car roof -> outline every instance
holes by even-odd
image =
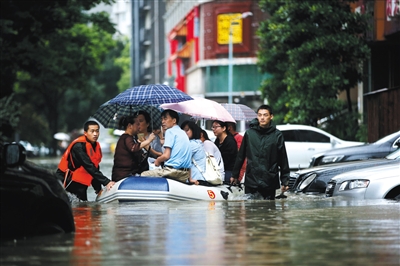
[[[327,135],[338,140],[344,141],[333,135],[329,133],[322,129],[315,127],[307,125],[295,124],[283,124],[281,125],[276,125],[277,129],[281,131],[292,130],[309,130],[319,132],[322,134]]]
[[[358,154],[362,154],[366,152],[372,151],[376,151],[376,147],[378,147],[383,144],[385,144],[380,140],[385,139],[388,141],[392,140],[393,141],[397,140],[395,139],[399,137],[400,137],[400,131],[394,133],[390,135],[392,137],[388,139],[388,135],[383,138],[373,143],[368,143],[361,145],[345,147],[328,150],[324,152],[317,154],[316,154],[312,157],[316,158],[321,156],[334,155],[346,155],[351,154],[353,155]]]
[[[306,175],[310,173],[316,173],[320,175],[337,171],[343,172],[350,171],[353,169],[361,169],[370,167],[375,166],[387,164],[396,164],[394,163],[400,164],[400,158],[394,159],[380,158],[378,159],[371,159],[352,161],[322,165],[303,169],[297,171],[296,173],[302,176]]]
[[[389,161],[388,159],[384,158],[379,158],[377,159],[358,160],[356,161],[348,161],[337,163],[325,164],[311,167],[298,170],[297,173],[302,174],[313,172],[322,172],[327,170],[331,170],[335,168],[341,168],[349,166],[353,166],[355,164],[368,164],[374,162],[385,161]]]
[[[284,130],[297,129],[301,129],[316,130],[320,130],[319,128],[307,125],[295,124],[283,124],[279,125],[276,125],[276,127],[280,130]]]
[[[386,164],[384,165],[374,166],[356,170],[351,171],[340,174],[331,179],[340,182],[345,180],[362,179],[377,179],[390,177],[395,175],[399,176],[400,170],[400,164]]]

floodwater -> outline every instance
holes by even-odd
[[[360,201],[317,196],[295,195],[287,192],[287,199],[273,201],[255,200],[247,200],[212,202],[205,201],[187,202],[144,202],[99,204],[95,202],[73,203],[73,208],[76,227],[75,233],[1,241],[0,265],[204,265],[400,265],[400,203],[395,201],[381,200]],[[109,174],[109,165],[102,166],[103,172]],[[90,190],[89,195],[93,198],[94,193]]]

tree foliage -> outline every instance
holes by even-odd
[[[116,82],[119,78],[118,69],[110,70],[114,67],[106,62],[107,56],[113,57],[112,53],[120,53],[121,47],[116,46],[116,41],[111,38],[115,30],[106,13],[89,13],[85,11],[102,2],[111,4],[112,0],[85,0],[15,1],[2,1],[1,10],[1,68],[1,98],[10,95],[14,90],[16,99],[20,106],[20,122],[17,128],[23,138],[34,143],[39,139],[52,139],[53,134],[60,130],[68,130],[82,124],[95,110],[86,108],[93,108],[93,104],[105,100],[100,97],[116,92]],[[105,81],[106,78],[99,77],[102,70],[114,72],[114,87]],[[39,132],[38,136],[29,132]],[[72,125],[67,125],[67,120]]]
[[[115,64],[121,68],[122,70],[121,78],[118,82],[117,84],[120,92],[122,92],[129,88],[130,88],[131,72],[130,48],[130,44],[129,40],[125,40],[124,43],[125,44],[124,48],[120,57],[115,60]]]
[[[279,121],[284,122],[308,124],[316,126],[319,119],[335,115],[342,110],[343,105],[338,99],[338,94],[342,91],[347,91],[347,111],[352,112],[352,106],[349,92],[362,77],[362,62],[369,57],[369,49],[363,36],[367,29],[367,16],[351,11],[350,1],[333,0],[319,1],[312,0],[294,1],[261,0],[260,7],[271,15],[270,19],[261,23],[258,33],[261,39],[259,54],[259,66],[262,72],[267,72],[273,75],[271,79],[263,81],[262,88],[264,95],[275,109],[275,115]]]

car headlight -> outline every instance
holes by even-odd
[[[322,158],[321,162],[322,164],[326,164],[333,163],[341,161],[344,157],[344,155],[337,155],[333,156],[327,156]]]
[[[314,173],[310,175],[303,180],[299,187],[300,192],[301,191],[307,187],[315,178],[317,175],[318,174]]]
[[[346,181],[341,184],[339,188],[339,191],[350,190],[360,188],[364,188],[368,187],[370,181],[368,180],[349,180],[351,181]]]

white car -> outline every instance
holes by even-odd
[[[305,125],[287,124],[285,125],[277,125],[277,127],[283,134],[289,162],[289,166],[291,170],[297,170],[303,168],[307,168],[309,165],[311,157],[315,154],[327,150],[339,148],[365,144],[361,142],[348,141],[342,140],[318,128]]]
[[[384,165],[366,168],[352,171],[337,175],[330,180],[327,186],[325,194],[327,197],[338,196],[348,197],[358,199],[395,199],[400,200],[400,163],[395,164]]]

